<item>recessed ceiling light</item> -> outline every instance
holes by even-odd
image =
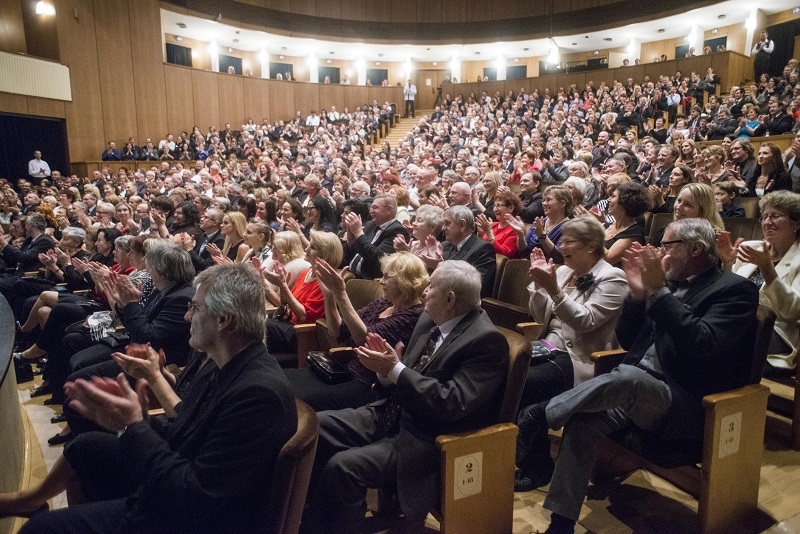
[[[335,53],[334,51],[330,51],[329,53],[330,55],[334,55]]]
[[[238,43],[239,41],[239,39],[233,39],[234,44],[235,43]]]
[[[603,41],[606,41],[611,42],[613,39],[609,37],[607,37],[603,39],[605,40]]]
[[[177,25],[178,26],[183,29],[184,29],[188,26],[186,24],[182,22],[178,22]]]
[[[475,55],[480,55],[480,53],[481,52],[477,51],[476,50]]]
[[[591,37],[589,35],[585,35],[585,38],[588,39]]]
[[[721,19],[725,19],[726,17],[726,15],[725,14],[721,14],[716,18]]]
[[[234,32],[236,33],[234,34],[239,35],[240,33],[240,31],[238,30]]]
[[[577,46],[578,43],[571,43],[572,46]]]
[[[285,47],[281,47],[282,52],[283,51],[285,51],[288,49]]]
[[[380,53],[379,52],[378,57],[383,57],[383,55],[384,54]]]
[[[659,33],[664,33],[665,31],[665,29],[663,28],[661,28],[656,31]]]
[[[175,37],[176,41],[180,42],[182,41],[182,37],[181,36],[177,36]]]

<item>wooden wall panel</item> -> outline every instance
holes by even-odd
[[[346,9],[348,0],[324,0],[316,0],[316,15],[320,17],[340,19],[343,18],[350,18],[347,13],[342,13],[342,4],[344,3]]]
[[[261,124],[262,119],[266,118],[271,120],[269,102],[269,91],[271,83],[265,80],[246,78],[243,81],[244,110],[245,118],[252,118],[256,124]]]
[[[296,112],[294,93],[294,84],[287,84],[286,82],[274,81],[269,81],[270,86],[269,97],[270,109],[269,118],[273,121],[284,120],[292,118]]]
[[[585,87],[588,74],[583,72],[573,73],[558,75],[557,79],[558,87],[559,89],[563,87],[565,91],[568,91],[570,86],[574,84],[580,93]]]
[[[14,53],[27,53],[26,40],[21,3],[17,0],[6,0],[0,3],[0,51],[4,51]]]
[[[28,97],[23,95],[6,93],[0,93],[0,112],[20,114],[28,114]]]
[[[291,12],[303,15],[316,15],[316,5],[314,1],[304,0],[290,0]]]
[[[294,94],[294,109],[299,110],[304,118],[310,115],[310,111],[314,110],[319,114],[321,109],[320,102],[320,85],[309,83],[297,83],[293,84]]]
[[[28,97],[28,114],[36,116],[48,117],[65,118],[65,102],[63,101],[33,97]]]
[[[463,0],[442,0],[442,13],[443,21],[445,20],[451,22],[467,22],[466,13],[466,2]]]
[[[337,111],[341,113],[345,106],[345,100],[344,96],[345,90],[345,86],[339,85],[321,85],[319,88],[319,103],[320,107],[330,111],[332,106],[335,106]]]
[[[367,0],[345,0],[344,7],[345,5],[345,16],[351,20],[362,21],[366,21],[368,12],[371,8],[371,2]]]
[[[58,24],[59,46],[62,58],[62,63],[70,68],[70,77],[73,101],[65,104],[67,131],[69,142],[70,160],[75,161],[93,160],[103,150],[105,136],[96,37],[96,25],[92,0],[72,0],[71,8],[76,9],[79,15],[78,20],[71,16],[56,16]]]
[[[518,17],[520,11],[525,12],[525,8],[519,6],[519,2],[515,0],[493,0],[491,3],[491,18],[496,20],[513,19]]]
[[[237,130],[244,122],[245,118],[244,93],[243,85],[244,77],[226,75],[217,77],[218,82],[219,102],[219,125],[222,126],[227,123],[231,123],[232,129]]]
[[[371,0],[368,5],[366,16],[366,21],[379,21],[385,18],[385,14],[392,13],[393,0]]]
[[[429,0],[423,4],[421,3],[417,5],[416,20],[434,23],[442,22],[442,6],[443,0]]]
[[[200,127],[201,131],[206,132],[209,126],[219,127],[221,125],[219,110],[220,97],[217,78],[221,75],[215,73],[192,70],[191,72],[194,110],[194,124]]]
[[[95,12],[98,59],[97,65],[101,74],[100,81],[105,137],[109,140],[120,140],[136,134],[137,128],[134,81],[132,58],[131,28],[127,3],[107,2],[103,0],[95,0],[94,5]]]
[[[137,131],[124,138],[134,135],[140,143],[147,137],[160,139],[168,132],[166,87],[164,69],[162,58],[162,36],[159,10],[160,6],[158,0],[128,0],[129,11],[137,15],[130,18],[131,38],[131,50],[134,58],[133,69]],[[118,146],[122,146],[118,141]]]
[[[192,70],[184,67],[168,65],[164,65],[166,118],[167,127],[166,132],[179,132],[185,129],[188,130],[197,124],[194,119],[194,104],[192,82]],[[139,139],[142,145],[146,136]],[[155,136],[155,144],[161,137]]]
[[[365,86],[351,86],[349,90],[345,94],[345,106],[352,112],[356,108],[361,106],[368,102],[369,96],[368,88]]]

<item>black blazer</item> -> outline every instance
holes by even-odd
[[[200,272],[205,269],[215,264],[214,260],[203,245],[204,240],[199,242],[195,249],[189,251],[192,262],[196,272]],[[224,246],[225,236],[224,237],[219,230],[209,236],[209,244],[215,244],[221,251]],[[202,252],[198,252],[201,248]]]
[[[372,279],[380,278],[382,274],[380,266],[380,259],[383,255],[394,253],[394,247],[393,242],[396,236],[401,235],[407,240],[409,236],[408,231],[399,221],[393,220],[381,233],[376,243],[370,243],[380,227],[371,221],[366,223],[363,230],[363,235],[356,239],[352,246],[346,245],[346,252],[344,265],[349,265],[359,254],[363,259],[361,266],[361,273],[352,272],[359,278]]]
[[[462,260],[466,261],[472,265],[480,272],[482,281],[481,293],[481,297],[491,297],[492,295],[496,273],[496,253],[493,245],[473,234],[458,252],[455,252],[455,246],[447,240],[443,245],[443,256],[444,260]]]
[[[281,448],[297,430],[297,417],[294,397],[281,369],[262,343],[254,343],[238,354],[220,370],[213,361],[207,363],[211,370],[202,369],[193,380],[183,401],[176,407],[177,418],[162,430],[143,422],[129,426],[112,449],[113,453],[123,457],[137,491],[127,501],[119,532],[167,532],[193,534],[257,532],[263,529],[275,464]]]
[[[621,346],[629,351],[625,363],[636,365],[654,342],[661,369],[674,398],[665,425],[659,437],[661,441],[680,440],[702,442],[704,421],[702,399],[705,395],[730,390],[746,385],[749,379],[753,360],[754,340],[757,326],[758,288],[745,278],[714,267],[697,276],[681,300],[669,294],[657,299],[647,308],[645,302],[628,300],[625,304],[616,329],[617,336]]]
[[[157,350],[164,348],[167,364],[185,365],[192,350],[188,343],[190,335],[189,331],[190,323],[184,319],[190,301],[194,294],[194,290],[190,282],[167,289],[163,292],[155,291],[143,308],[138,302],[128,304],[117,311],[121,321],[128,331],[131,342],[144,344],[149,342]]]
[[[25,239],[19,248],[9,243],[3,250],[1,256],[7,266],[15,268],[18,276],[27,271],[37,270],[42,266],[38,259],[38,254],[46,252],[54,247],[54,243],[52,238],[45,234],[41,234],[35,240],[29,237]]]

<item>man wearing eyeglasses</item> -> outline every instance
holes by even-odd
[[[661,248],[641,247],[629,250],[622,263],[631,289],[616,330],[620,345],[629,351],[623,363],[609,373],[596,377],[545,403],[534,405],[520,417],[521,434],[532,435],[529,430],[564,427],[561,449],[544,507],[553,511],[549,533],[572,533],[582,505],[600,437],[621,430],[635,430],[645,453],[679,454],[687,464],[699,461],[702,449],[703,417],[702,398],[707,395],[744,386],[749,382],[757,322],[758,289],[744,278],[719,269],[714,229],[705,219],[684,219],[671,223],[666,229]]]

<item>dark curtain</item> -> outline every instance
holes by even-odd
[[[7,177],[13,184],[20,178],[28,178],[28,163],[33,157],[34,150],[41,150],[43,160],[47,162],[51,170],[57,170],[66,175],[70,173],[65,119],[60,119],[19,115],[13,114],[0,114],[0,176]]]
[[[189,67],[192,67],[192,63],[191,48],[173,44],[167,42],[166,47],[166,51],[167,63]]]
[[[229,67],[232,66],[234,67],[235,74],[241,75],[243,73],[242,68],[242,59],[230,56],[219,54],[219,72],[227,72]]]
[[[366,74],[366,79],[370,81],[371,85],[377,86],[381,86],[384,80],[388,80],[388,69],[367,69]]]
[[[794,55],[794,37],[800,33],[800,20],[795,20],[767,27],[768,37],[775,42],[774,50],[770,56],[769,74],[774,77],[782,75],[783,68]]]

